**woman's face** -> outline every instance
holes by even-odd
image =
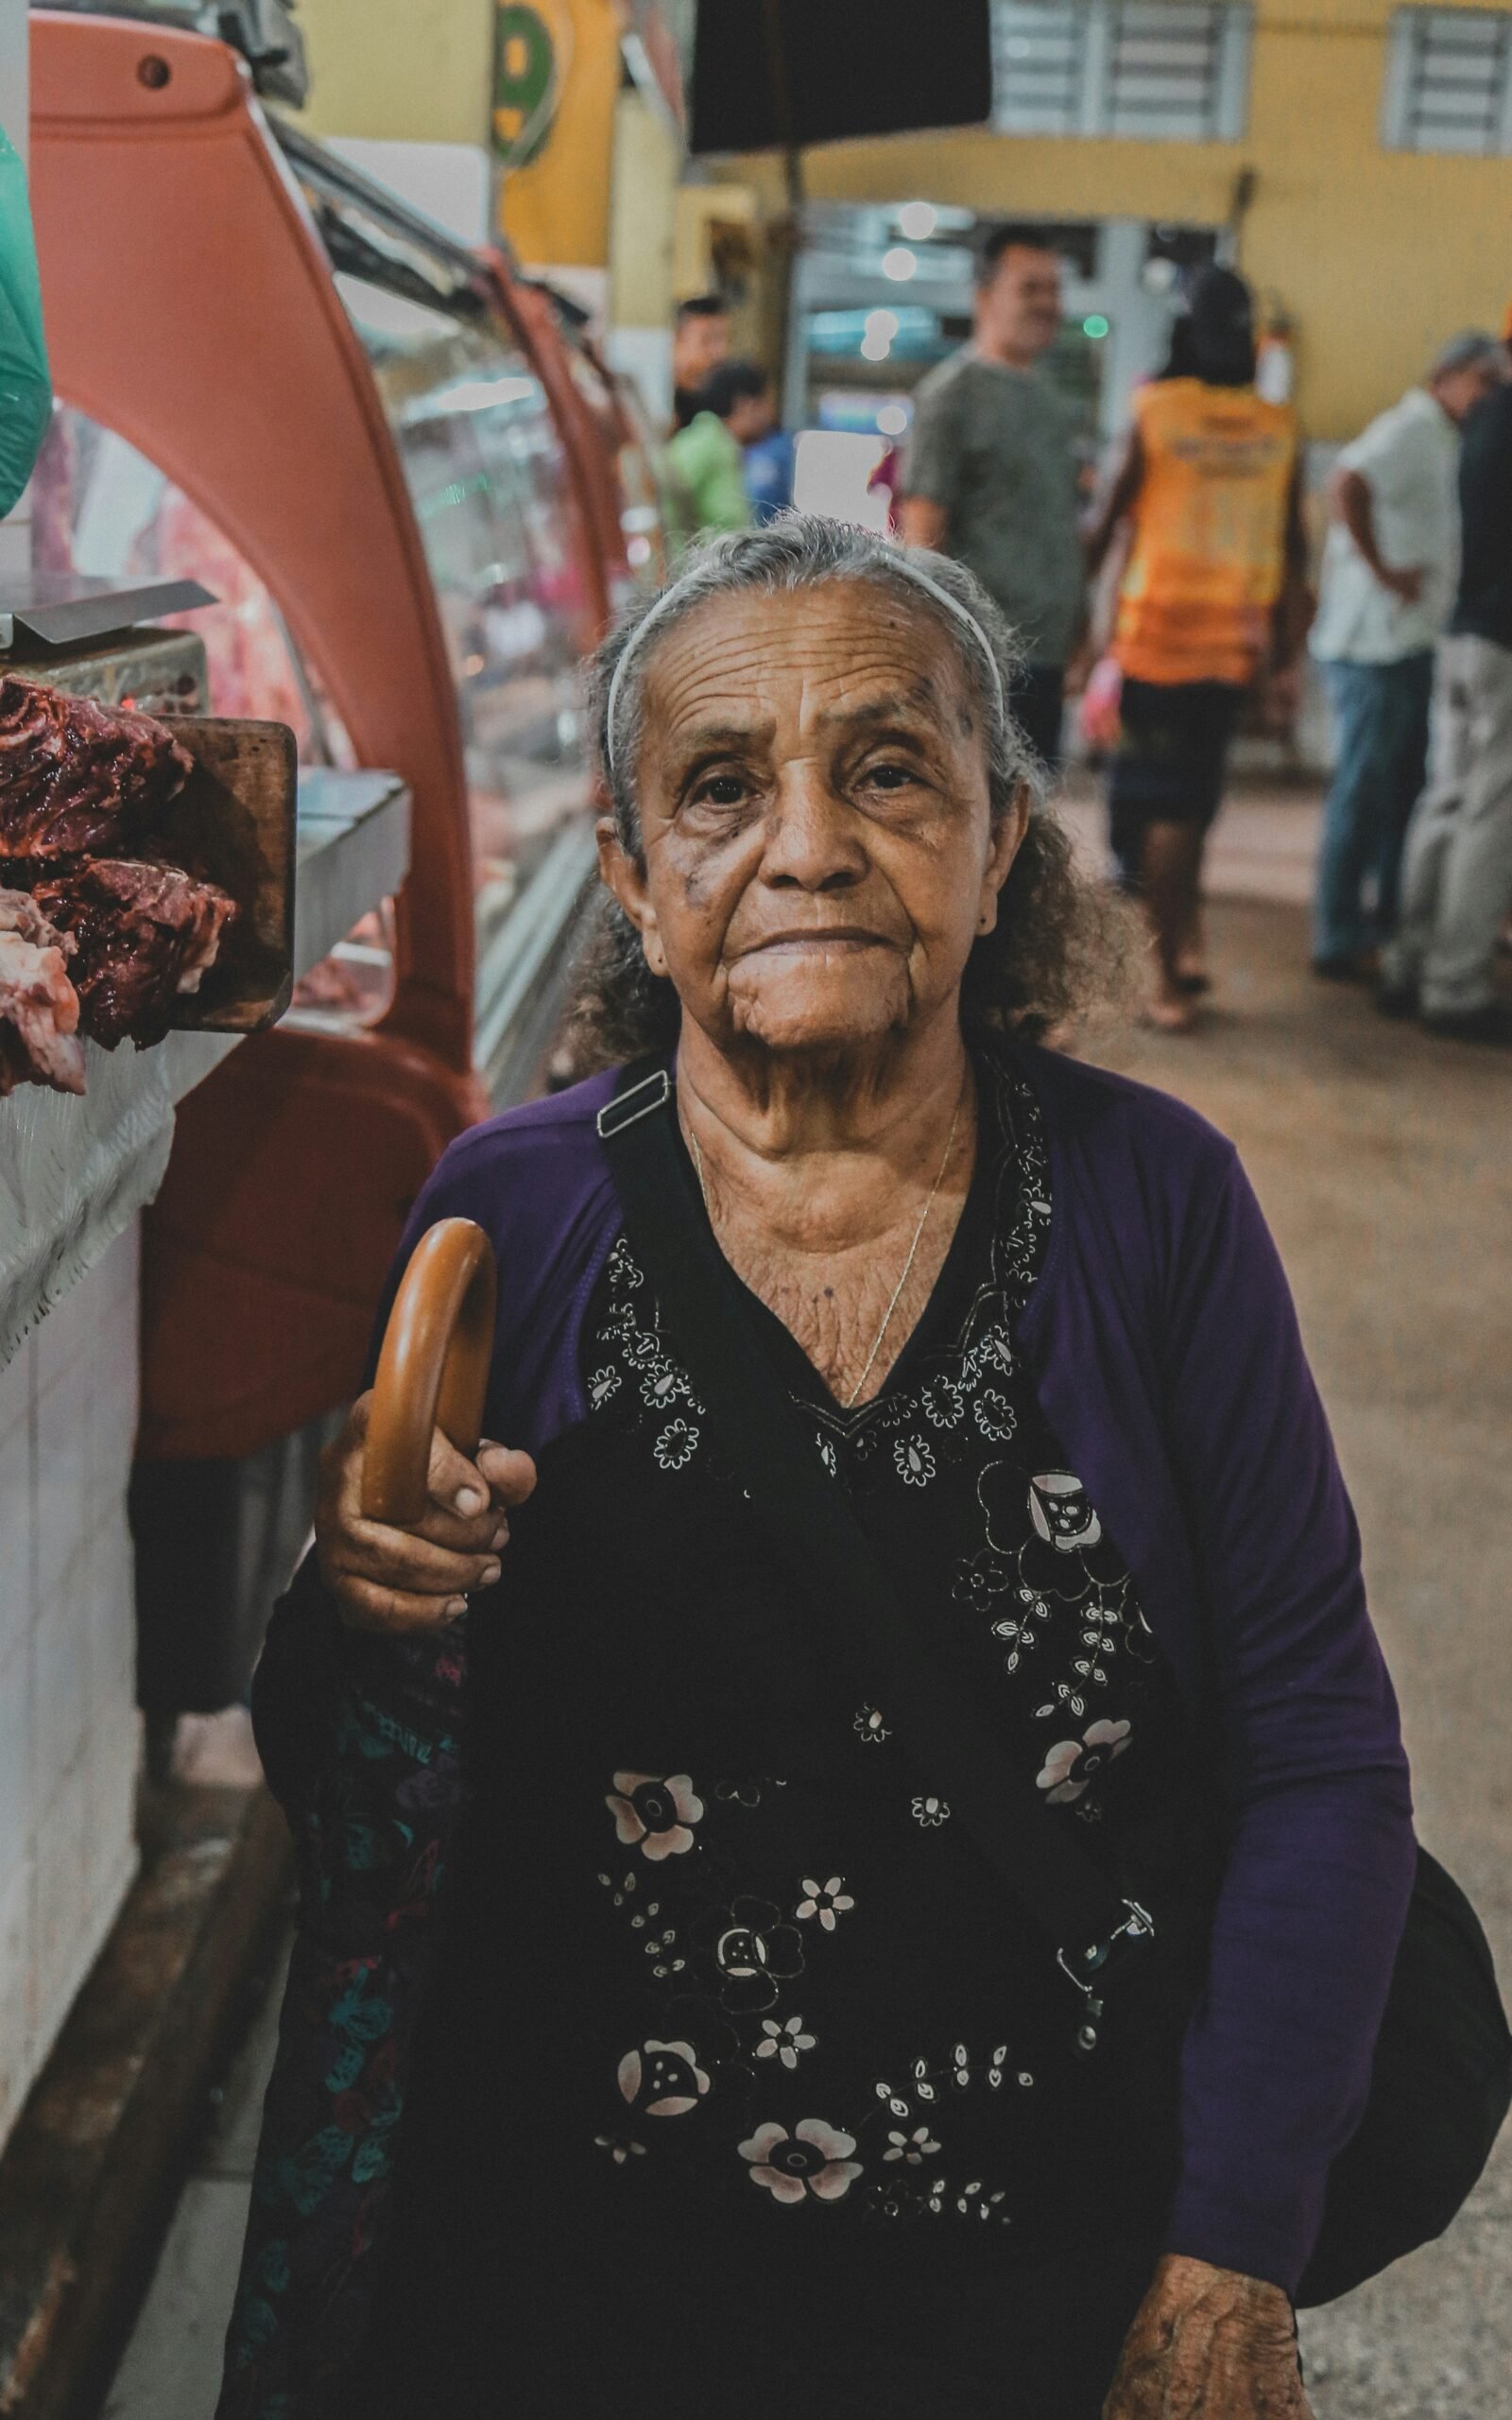
[[[602,874],[640,930],[653,972],[671,977],[684,1009],[717,1046],[790,1052],[864,1048],[954,1007],[972,942],[995,922],[999,890],[1024,832],[1026,804],[991,823],[985,731],[951,648],[932,618],[863,581],[838,581],[790,596],[731,595],[698,607],[656,646],[647,672],[638,781],[644,865],[637,867],[605,823],[599,828]]]

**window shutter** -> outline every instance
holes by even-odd
[[[1512,14],[1503,11],[1407,8],[1398,9],[1392,21],[1382,134],[1386,147],[1420,152],[1492,156],[1511,151],[1509,54],[1512,50]]]
[[[1227,0],[1201,6],[1198,0],[994,0],[994,122],[1001,131],[1022,134],[1107,136],[1166,141],[1234,141],[1243,133],[1246,115],[1252,10]]]

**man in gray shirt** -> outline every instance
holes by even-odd
[[[902,480],[902,530],[906,543],[941,549],[970,566],[1015,628],[1026,660],[1013,700],[1017,717],[1042,758],[1053,768],[1058,761],[1065,666],[1080,637],[1084,617],[1085,579],[1072,411],[1036,367],[1062,323],[1059,259],[1034,229],[1004,225],[992,230],[977,251],[973,341],[927,375],[917,392],[913,427]]]

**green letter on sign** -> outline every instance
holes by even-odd
[[[556,105],[556,58],[551,33],[537,8],[507,0],[498,8],[496,25],[494,108],[492,121],[495,152],[507,168],[523,166],[538,154],[548,136]]]

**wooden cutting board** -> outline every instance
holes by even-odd
[[[298,762],[294,734],[278,722],[232,718],[173,717],[170,727],[197,767],[179,797],[153,820],[169,856],[229,892],[240,909],[198,993],[179,996],[172,1020],[177,1028],[249,1032],[271,1025],[283,1014],[292,996]]]

